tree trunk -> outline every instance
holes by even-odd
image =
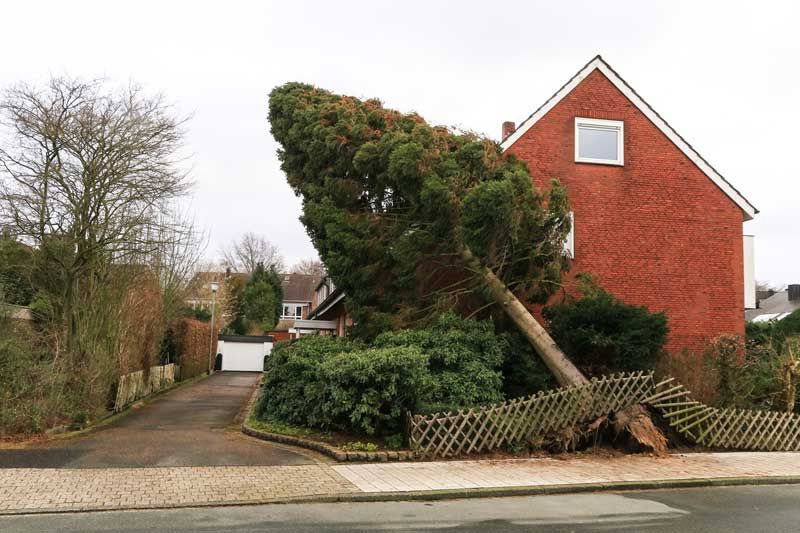
[[[461,252],[461,256],[471,268],[480,273],[482,279],[489,289],[492,299],[499,304],[528,340],[561,386],[569,386],[585,384],[589,381],[566,356],[547,332],[536,320],[528,310],[520,301],[493,272],[481,264],[468,248],[464,247]]]

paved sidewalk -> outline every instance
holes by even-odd
[[[359,491],[356,487],[341,477],[329,467],[321,464],[296,466],[246,466],[88,469],[0,469],[0,513],[41,512],[156,508],[265,502],[293,498],[345,494]]]
[[[663,458],[642,456],[600,457],[585,455],[553,459],[549,458],[490,461],[466,461],[279,466],[247,466],[63,469],[18,468],[0,469],[0,514],[18,513],[157,508],[189,506],[262,503],[274,501],[311,500],[385,499],[394,497],[394,493],[406,493],[400,497],[450,494],[454,497],[468,495],[470,491],[494,491],[511,488],[543,489],[568,486],[607,488],[615,483],[727,479],[760,480],[771,477],[800,482],[800,453],[755,453],[678,454]]]
[[[634,455],[611,458],[590,456],[572,457],[566,460],[549,458],[493,461],[463,461],[337,465],[333,469],[364,492],[400,492],[547,486],[575,484],[599,484],[664,480],[756,477],[800,476],[800,453],[781,452],[767,453],[738,452],[733,453],[693,454],[676,454],[664,458]]]

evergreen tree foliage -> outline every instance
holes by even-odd
[[[383,107],[379,101],[337,95],[303,83],[288,83],[270,92],[269,115],[272,133],[281,146],[279,157],[290,184],[303,201],[302,221],[332,278],[344,290],[359,333],[366,337],[423,321],[451,308],[466,316],[488,308],[486,281],[463,256],[466,249],[525,302],[543,302],[559,285],[561,272],[568,266],[562,244],[569,230],[568,205],[564,188],[554,181],[546,193],[535,189],[526,165],[512,157],[506,157],[497,143],[480,136],[429,125],[416,113],[405,114]]]
[[[274,267],[265,268],[264,263],[259,263],[244,288],[241,295],[241,308],[247,321],[252,325],[263,331],[267,331],[274,328],[280,316],[283,297],[280,276]]]
[[[658,357],[662,353],[668,332],[667,318],[663,312],[651,313],[647,308],[628,304],[618,299],[598,286],[590,276],[583,276],[581,283],[582,299],[571,299],[564,302],[544,309],[545,318],[549,321],[551,334],[575,364],[590,376],[622,371],[649,370],[653,368]]]
[[[18,305],[29,305],[34,295],[34,291],[31,281],[31,273],[34,261],[34,251],[8,236],[0,234],[0,302]]]

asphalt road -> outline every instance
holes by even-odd
[[[289,465],[314,463],[309,457],[282,447],[245,436],[240,431],[235,419],[250,396],[259,374],[249,373],[223,372],[165,394],[113,422],[87,434],[68,439],[58,439],[29,445],[15,449],[0,449],[0,468],[92,468],[125,467],[251,465]]]
[[[0,517],[0,531],[16,532],[41,531],[225,531],[246,532],[269,531],[319,532],[370,531],[465,531],[469,532],[576,531],[735,532],[798,531],[800,522],[800,485],[784,486],[732,487],[634,492],[456,500],[435,502],[304,504],[182,509],[157,511],[129,511],[75,514],[14,516]]]
[[[234,531],[239,532],[262,531],[333,532],[356,531],[467,531],[472,532],[565,531],[650,531],[681,532],[798,531],[800,522],[800,486],[796,485],[753,487],[727,487],[655,491],[455,500],[436,502],[350,503],[273,505],[184,509],[157,511],[121,511],[97,513],[14,516],[0,517],[0,531]]]

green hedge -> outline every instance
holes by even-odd
[[[563,303],[545,308],[544,315],[549,323],[549,330],[555,341],[581,370],[592,376],[622,371],[648,370],[653,368],[658,357],[662,352],[668,333],[667,319],[664,313],[651,313],[647,308],[628,304],[619,300],[612,295],[594,285],[590,278],[584,278],[582,289],[584,297],[580,299],[571,299]]]
[[[403,347],[418,348],[426,355],[429,373],[419,410],[429,412],[452,410],[503,400],[502,387],[503,379],[500,369],[509,345],[504,337],[496,335],[491,321],[466,320],[451,314],[446,314],[429,328],[384,333],[375,338],[375,347]]]
[[[256,412],[258,418],[311,427],[354,431],[369,434],[391,434],[402,430],[403,413],[460,408],[502,400],[502,378],[500,370],[507,343],[504,337],[495,334],[491,323],[465,320],[447,314],[429,329],[400,331],[379,335],[371,347],[349,339],[325,337],[304,337],[290,343],[277,345],[267,360],[265,382]]]

